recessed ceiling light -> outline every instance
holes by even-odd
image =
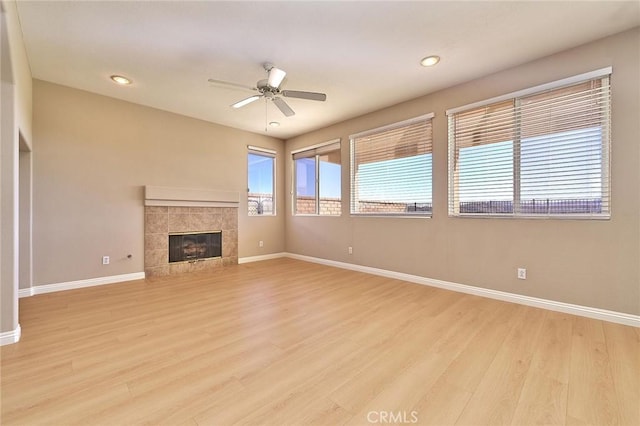
[[[268,123],[270,124],[269,125],[272,127],[277,127],[281,124],[279,122],[273,121]]]
[[[440,57],[436,55],[432,55],[424,58],[420,61],[420,64],[425,67],[428,67],[436,65],[440,60]]]
[[[110,78],[111,80],[120,85],[128,85],[132,83],[131,80],[123,76],[117,75],[114,75],[110,76]]]

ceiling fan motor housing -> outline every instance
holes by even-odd
[[[257,86],[258,90],[263,91],[269,89],[276,89],[271,87],[268,84],[268,80],[266,79],[261,79],[263,80],[259,80],[256,84],[256,88]]]

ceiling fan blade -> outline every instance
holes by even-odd
[[[289,117],[295,115],[295,113],[289,106],[282,98],[280,98],[276,97],[272,99],[274,104],[275,104],[286,117]]]
[[[286,75],[286,71],[273,67],[268,70],[268,84],[269,86],[277,89],[282,83]]]
[[[242,107],[259,99],[263,95],[253,95],[253,96],[246,98],[231,105],[231,107],[235,108],[237,109]]]
[[[305,99],[309,100],[322,101],[326,101],[326,94],[322,93],[313,92],[299,91],[288,90],[284,90],[280,92],[283,96],[287,97]]]
[[[247,90],[255,91],[259,90],[257,88],[230,82],[219,80],[211,79],[211,78],[207,80],[210,83],[218,86],[222,86],[235,89],[240,89]]]

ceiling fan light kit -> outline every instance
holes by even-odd
[[[265,70],[267,70],[268,74],[268,86],[272,88],[277,89],[282,83],[286,75],[286,72],[280,69],[274,67],[273,64],[267,63],[264,66]]]
[[[220,80],[210,79],[208,81],[214,84],[236,88],[250,90],[258,93],[234,103],[230,106],[236,109],[243,107],[261,98],[270,99],[283,114],[287,117],[295,115],[294,111],[281,97],[285,97],[317,101],[326,101],[326,94],[322,93],[292,90],[281,90],[281,86],[287,73],[283,70],[275,67],[272,63],[267,62],[262,65],[267,73],[267,79],[258,80],[256,87],[250,87],[240,84]]]

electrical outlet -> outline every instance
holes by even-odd
[[[261,239],[259,242],[259,247],[263,247],[264,245],[264,243]]]
[[[348,248],[348,254],[351,255],[353,254],[353,249],[350,245]]]
[[[102,264],[104,265],[108,265],[110,262],[110,257],[108,256],[103,256],[102,259]]]
[[[517,278],[520,279],[525,280],[526,278],[526,269],[524,268],[518,268],[517,271]]]

